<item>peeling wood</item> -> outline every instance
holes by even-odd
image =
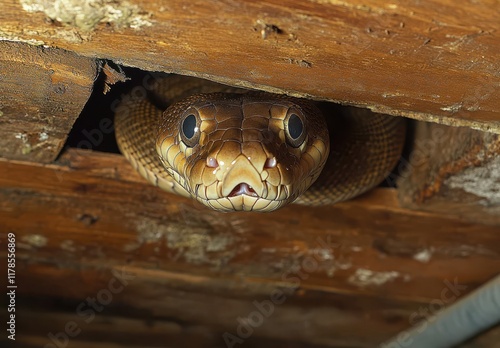
[[[65,24],[85,33],[93,31],[100,24],[111,24],[118,28],[128,27],[134,29],[139,29],[143,27],[152,25],[150,18],[153,15],[144,11],[138,6],[126,1],[100,0],[75,1],[71,0],[19,0],[23,10],[32,13],[36,13],[40,12],[47,16],[51,22]]]

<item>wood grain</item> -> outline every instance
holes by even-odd
[[[24,321],[26,345],[46,339],[47,331],[57,333],[65,320],[74,320],[86,330],[74,340],[82,343],[99,340],[100,323],[107,318],[118,325],[121,319],[145,323],[135,331],[137,341],[140,336],[153,347],[160,338],[150,330],[178,323],[177,331],[197,327],[208,331],[207,343],[217,347],[224,344],[222,336],[226,331],[236,335],[239,317],[245,318],[256,309],[254,301],[263,302],[279,291],[286,295],[286,301],[275,305],[273,313],[254,329],[248,343],[262,341],[336,347],[372,347],[411,325],[428,313],[450,303],[450,285],[461,297],[497,274],[500,267],[500,226],[467,222],[453,212],[436,214],[405,209],[399,205],[394,189],[380,189],[350,202],[317,208],[292,206],[270,214],[219,213],[210,211],[185,199],[162,192],[144,182],[121,156],[73,149],[65,153],[58,164],[48,165],[0,160],[0,244],[4,242],[8,231],[17,234],[17,278],[19,303],[31,304],[43,312],[46,304],[54,303],[47,309],[56,324],[32,325],[38,315],[36,311]],[[129,274],[134,276],[96,318],[90,325],[75,311],[79,304],[109,288],[111,279],[118,274]],[[117,340],[124,347],[134,346],[134,341]]]
[[[59,153],[73,124],[90,96],[97,73],[97,65],[93,59],[78,56],[70,52],[51,48],[37,47],[23,43],[0,41],[0,157],[27,160],[47,163],[53,161]]]
[[[84,56],[111,59],[117,63],[152,71],[164,71],[204,77],[229,84],[367,107],[380,112],[455,125],[464,125],[500,133],[500,8],[496,0],[461,3],[459,7],[453,0],[424,0],[415,2],[371,0],[328,1],[322,0],[299,1],[295,0],[248,1],[234,0],[173,1],[135,0],[127,2],[105,1],[106,5],[79,9],[80,22],[70,10],[53,9],[52,2],[46,2],[33,13],[32,0],[14,1],[1,0],[0,33],[6,38],[68,49]],[[126,15],[116,17],[117,9]]]
[[[420,122],[416,124],[412,149],[407,160],[401,162],[400,166],[405,168],[397,179],[398,187],[398,195],[402,205],[409,208],[445,213],[451,210],[461,214],[463,218],[483,223],[500,224],[500,194],[498,190],[500,178],[500,135],[473,130],[465,127],[449,127],[437,124]]]

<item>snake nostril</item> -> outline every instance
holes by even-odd
[[[213,168],[217,168],[219,165],[218,160],[213,157],[207,157],[206,163],[207,167]]]
[[[276,167],[277,163],[276,157],[271,157],[273,158],[267,158],[266,163],[265,161],[264,167],[265,169],[272,168]]]

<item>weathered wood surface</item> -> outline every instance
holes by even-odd
[[[65,48],[86,56],[111,59],[118,63],[150,70],[166,71],[205,77],[231,84],[364,106],[381,112],[500,132],[500,7],[497,0],[461,2],[459,6],[454,0],[423,0],[419,2],[371,0],[328,1],[324,0],[220,1],[174,1],[164,2],[149,0],[84,2],[78,9],[68,0],[68,6],[54,6],[54,2],[29,0],[13,1],[1,0],[0,33],[3,38]]]
[[[118,311],[108,313],[113,310],[107,306],[102,312],[97,314],[93,320],[88,324],[81,320],[81,333],[75,337],[68,339],[68,348],[155,348],[212,347],[226,347],[221,339],[222,332],[196,323],[191,324],[171,318],[165,318],[152,319],[150,315],[144,319],[131,316],[128,318]],[[23,333],[19,338],[18,343],[4,342],[0,339],[3,348],[54,348],[49,345],[53,342],[48,336],[49,332],[56,335],[63,331],[68,322],[75,321],[74,307],[70,312],[57,311],[52,308],[31,306],[30,308],[21,308],[20,320],[19,324]],[[328,346],[321,345],[303,344],[289,340],[279,340],[271,338],[255,337],[249,337],[244,344],[236,344],[235,347],[290,348],[325,348]],[[60,335],[57,341],[61,343],[59,347],[63,347],[64,338]],[[219,313],[222,308],[214,308],[214,313]]]
[[[0,157],[45,162],[52,162],[59,153],[73,124],[90,96],[97,73],[96,62],[92,59],[78,56],[73,53],[62,50],[34,46],[23,43],[0,41]]]
[[[113,301],[100,312],[96,312],[94,318],[87,323],[88,316],[80,317],[74,314],[78,304],[44,298],[39,300],[36,305],[31,297],[30,306],[23,305],[19,307],[19,329],[22,334],[18,336],[17,344],[11,341],[6,341],[0,336],[0,344],[6,348],[41,348],[53,348],[50,343],[57,347],[50,338],[56,336],[57,342],[64,343],[64,338],[61,334],[69,322],[74,322],[78,325],[77,329],[82,330],[74,337],[68,337],[68,348],[131,348],[216,347],[220,348],[227,347],[221,338],[224,332],[222,328],[217,326],[213,327],[208,326],[199,320],[193,323],[181,321],[174,317],[153,318],[153,314],[145,311],[131,315],[130,310],[126,311],[119,306],[124,302],[125,295],[119,294]],[[296,340],[293,335],[280,339],[258,335],[258,328],[256,334],[251,336],[241,344],[235,344],[234,347],[284,348],[324,348],[333,346]],[[492,329],[480,336],[460,346],[459,348],[498,348],[500,340],[500,328]],[[234,305],[234,301],[227,301],[222,304],[216,303],[211,309],[213,317],[217,313],[227,310],[228,306]],[[340,345],[334,347],[363,347],[349,340]],[[198,311],[203,316],[206,312],[202,306]],[[302,319],[308,313],[303,311],[298,314]],[[249,312],[256,310],[250,307]],[[204,320],[212,321],[210,317]],[[98,293],[88,295],[94,296]],[[376,347],[371,345],[367,347]]]
[[[400,207],[394,189],[379,189],[354,201],[318,208],[290,206],[271,214],[222,214],[207,210],[185,199],[162,192],[144,182],[121,156],[69,149],[62,157],[58,166],[0,160],[0,237],[2,246],[8,232],[16,233],[17,245],[16,281],[19,303],[46,303],[52,299],[67,314],[49,313],[59,318],[55,324],[71,318],[84,330],[75,341],[94,341],[111,332],[96,326],[109,316],[145,323],[133,333],[153,345],[163,327],[178,324],[174,330],[209,330],[207,341],[214,346],[224,345],[222,334],[227,331],[237,336],[238,318],[245,318],[256,309],[254,301],[263,302],[281,290],[287,300],[273,306],[275,312],[254,328],[248,342],[268,340],[291,346],[291,342],[322,346],[372,347],[445,305],[451,305],[457,297],[467,293],[497,274],[500,269],[500,226],[467,222],[453,212],[439,213],[411,211]],[[107,289],[117,271],[134,275],[91,324],[75,310],[88,297],[96,297],[102,289]],[[24,342],[29,346],[48,330],[54,334],[64,329],[46,322],[29,329]],[[25,318],[23,322],[28,326],[34,322]],[[23,330],[18,337],[23,341]]]
[[[482,223],[500,224],[500,135],[478,131],[463,127],[449,127],[437,124],[420,122],[416,125],[412,147],[408,160],[402,161],[399,165],[406,168],[401,176],[397,178],[399,198],[402,205],[409,208],[445,213],[451,210],[472,221],[478,221]]]

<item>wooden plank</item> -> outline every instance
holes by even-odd
[[[74,314],[74,308],[68,311],[67,305],[62,308],[66,311],[54,310],[57,305],[56,301],[51,302],[44,299],[46,305],[19,306],[19,326],[22,333],[16,340],[18,347],[21,343],[23,348],[38,348],[42,347],[51,348],[50,343],[57,347],[55,342],[59,342],[61,347],[65,341],[64,329],[68,322],[75,322],[82,325],[76,329],[82,330],[74,337],[68,337],[68,347],[75,348],[142,348],[165,347],[165,342],[168,342],[168,347],[227,347],[221,338],[224,332],[202,325],[176,321],[175,318],[136,318],[129,315],[125,316],[115,309],[111,305],[98,314],[88,323]],[[290,337],[280,340],[252,335],[243,343],[242,347],[303,348],[325,348],[330,346],[297,341]],[[500,341],[500,328],[496,328],[460,346],[460,348],[496,348],[495,343]],[[17,347],[10,341],[4,341],[0,338],[3,347]],[[362,347],[351,342],[346,342],[342,347]]]
[[[410,316],[415,305],[408,302],[376,298],[372,296],[354,296],[329,294],[322,291],[299,290],[296,294],[287,292],[286,287],[251,279],[237,274],[230,279],[213,274],[209,277],[165,270],[130,267],[124,269],[131,278],[126,287],[99,311],[95,311],[100,320],[86,325],[85,320],[89,314],[82,315],[82,310],[88,310],[87,303],[76,312],[77,307],[88,298],[99,298],[108,288],[108,283],[114,276],[108,264],[98,268],[85,266],[66,269],[60,267],[36,265],[22,264],[18,285],[18,302],[28,304],[37,298],[39,303],[64,302],[68,306],[62,308],[67,313],[66,317],[95,332],[81,335],[80,340],[98,340],[100,334],[110,334],[109,328],[100,328],[98,323],[110,316],[121,317],[125,320],[150,322],[160,327],[175,323],[188,330],[192,327],[204,327],[206,331],[213,333],[214,346],[224,346],[224,332],[245,339],[250,338],[262,340],[303,343],[312,345],[368,347],[383,339],[388,332],[405,325],[404,318]],[[249,331],[254,331],[253,335],[238,334],[241,318],[245,318],[255,311],[260,311],[267,317],[263,320],[253,319],[257,321]],[[41,335],[53,332],[64,331],[64,327],[49,322],[41,327],[27,331]],[[271,294],[283,291],[285,301],[279,304],[272,305],[272,309],[258,309],[269,304]],[[110,341],[125,345],[124,340],[119,338],[125,328],[115,328]],[[130,338],[147,336],[149,330],[145,327],[134,330]],[[145,341],[151,345],[161,342],[156,334]],[[38,281],[42,286],[36,294],[28,289]],[[359,335],[363,325],[371,326]],[[343,304],[347,301],[353,303],[350,307]],[[30,321],[26,320],[24,325],[29,326]],[[116,264],[118,271],[121,266]]]
[[[11,1],[1,0],[0,32],[4,38],[66,48],[86,56],[111,59],[118,63],[149,70],[173,72],[204,77],[229,84],[369,107],[380,112],[455,125],[464,125],[500,133],[500,8],[496,0],[463,3],[458,6],[451,0],[423,0],[418,2],[370,0],[328,1],[324,0],[218,1],[171,1],[167,3],[151,0],[136,0],[125,2],[107,2],[101,7],[90,1],[78,7],[78,17],[71,6],[56,7],[53,2],[41,2],[33,0]]]
[[[83,319],[74,312],[79,303],[107,288],[118,270],[133,274],[134,278],[107,308],[109,315],[120,316],[125,307],[130,320],[148,320],[163,325],[171,320],[207,328],[216,333],[219,344],[223,343],[220,333],[229,332],[237,336],[238,317],[244,318],[255,310],[254,301],[263,302],[279,291],[286,295],[286,301],[275,305],[275,312],[254,328],[252,338],[327,346],[372,347],[441,307],[450,304],[497,274],[500,267],[500,226],[467,222],[453,212],[439,213],[413,211],[400,207],[394,189],[379,189],[358,199],[333,206],[317,207],[290,206],[274,213],[256,215],[241,213],[222,214],[208,210],[185,199],[162,192],[144,182],[121,156],[73,149],[64,154],[58,166],[0,160],[0,242],[4,242],[8,232],[15,233],[17,242],[16,280],[19,303],[29,304],[35,297],[43,302],[53,298],[70,303],[67,309],[80,324]],[[96,339],[82,335],[82,340]]]
[[[500,193],[498,189],[500,180],[500,136],[492,133],[482,132],[462,127],[447,127],[442,125],[429,123],[417,123],[415,130],[413,147],[408,160],[400,163],[407,168],[398,179],[398,193],[402,205],[409,208],[440,212],[454,211],[466,219],[483,223],[500,224]]]
[[[74,337],[68,337],[68,347],[75,348],[113,348],[124,347],[128,348],[191,347],[227,347],[221,339],[224,332],[194,323],[178,321],[173,318],[135,318],[130,316],[126,318],[118,313],[114,315],[109,313],[112,308],[106,307],[106,309],[99,313],[88,323],[75,315],[73,311],[66,312],[54,310],[54,303],[51,308],[41,306],[21,307],[20,324],[23,334],[16,340],[19,347],[21,343],[23,348],[36,348],[45,347],[49,344],[59,343],[62,347],[66,341],[63,335],[65,325],[69,322],[77,322],[82,325],[78,327],[79,334]],[[290,338],[279,340],[250,336],[244,343],[243,347],[284,348],[304,347],[317,348],[327,348],[325,345],[302,344]],[[6,348],[11,346],[6,344]]]
[[[43,47],[37,47],[23,43],[0,41],[0,156],[13,159],[29,160],[47,163],[53,161],[59,153],[73,124],[90,96],[97,73],[96,62],[92,59],[81,57],[67,51]]]

